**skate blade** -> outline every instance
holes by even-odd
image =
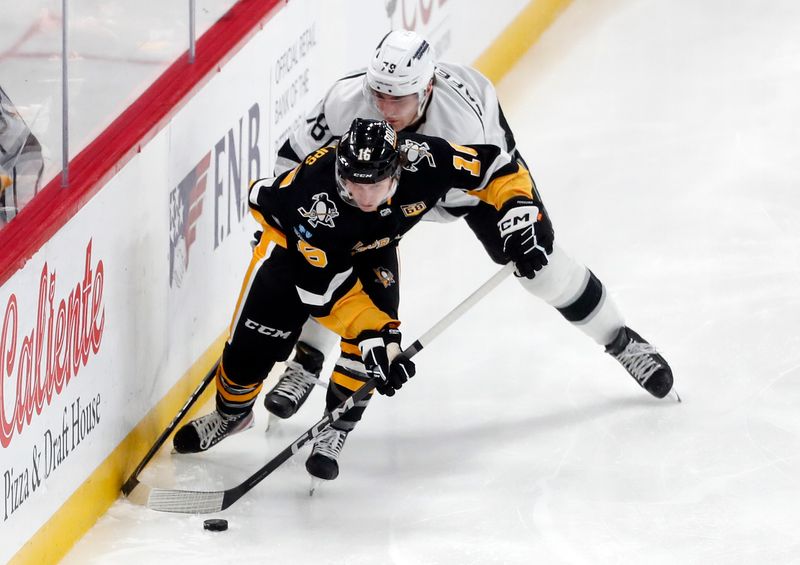
[[[280,431],[283,419],[267,411],[267,419],[264,430],[265,433],[269,433],[277,431]]]
[[[682,399],[675,388],[673,387],[669,393],[668,393],[667,397],[671,398],[679,403],[682,403]]]
[[[309,496],[313,496],[317,489],[324,483],[329,482],[329,481],[315,477],[311,477],[311,482],[309,490]]]

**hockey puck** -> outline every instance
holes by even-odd
[[[205,530],[214,531],[224,531],[228,529],[228,524],[227,520],[223,519],[206,519],[203,524]]]

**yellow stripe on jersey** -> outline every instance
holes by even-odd
[[[287,242],[285,234],[267,222],[261,213],[258,210],[250,209],[253,216],[263,228],[263,234],[256,248],[256,251],[263,246],[264,251],[266,248],[266,243],[273,241],[283,248],[287,248]]]
[[[267,255],[270,245],[278,245],[286,248],[286,238],[282,233],[265,222],[263,222],[263,218],[260,213],[253,211],[254,216],[257,215],[257,219],[262,223],[264,230],[259,242],[253,251],[253,255],[246,271],[230,324],[228,330],[228,339],[232,336],[234,329],[234,324],[239,316],[242,305],[250,285],[251,278],[255,276],[255,271]]]
[[[471,190],[468,193],[493,206],[498,210],[510,199],[517,196],[532,198],[532,193],[533,185],[528,171],[520,164],[519,169],[516,173],[502,176],[494,179],[482,190]]]
[[[13,184],[13,182],[12,178],[4,174],[0,174],[0,194],[7,188]]]
[[[365,381],[359,380],[337,371],[334,371],[331,376],[331,381],[340,386],[351,391],[356,391],[363,385]],[[374,394],[374,390],[369,393]]]
[[[361,282],[357,280],[350,290],[334,304],[329,315],[317,318],[319,322],[345,339],[354,339],[364,330],[381,330],[388,324],[399,325],[399,320],[393,319],[384,312],[377,308],[364,291]]]
[[[256,268],[260,263],[264,256],[265,252],[261,252],[259,256],[259,248],[261,248],[263,242],[268,241],[264,237],[254,251],[250,264],[248,266],[236,304],[231,322],[228,329],[228,341],[233,334],[234,327],[233,326],[237,319],[249,286],[250,279],[254,276],[254,272]]]
[[[290,171],[283,180],[279,183],[279,188],[283,188],[291,184],[298,171],[299,165]]]
[[[356,344],[353,344],[345,341],[340,341],[340,348],[343,353],[348,354],[357,355],[360,359],[361,355],[360,347]]]
[[[262,389],[263,383],[254,383],[251,385],[240,385],[233,383],[225,373],[221,365],[217,373],[216,386],[217,392],[226,400],[239,403],[243,403],[256,397]],[[233,393],[228,390],[230,388],[235,389],[250,388],[255,387],[250,392],[240,393]]]

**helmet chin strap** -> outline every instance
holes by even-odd
[[[423,116],[424,115],[431,97],[432,91],[432,86],[433,80],[431,80],[419,96],[420,100],[417,110],[416,117],[411,125],[415,124],[420,121]]]
[[[382,205],[386,203],[392,198],[396,191],[399,183],[399,172],[392,177],[392,186],[388,192],[386,197],[380,205]]]

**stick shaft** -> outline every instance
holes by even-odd
[[[337,421],[344,413],[366,397],[377,385],[376,378],[370,378],[346,400],[330,413],[326,415],[258,470],[238,485],[223,491],[189,491],[185,490],[149,488],[146,505],[156,511],[194,514],[217,512],[228,508],[289,459],[307,443],[321,433],[323,429]],[[515,268],[512,262],[501,269],[440,320],[401,354],[410,359],[420,351],[500,283]]]
[[[127,496],[135,488],[138,483],[138,476],[174,430],[189,410],[196,402],[215,376],[220,361],[217,361],[212,368],[198,385],[176,415],[157,439],[131,474],[123,485],[122,490],[123,494]]]
[[[403,353],[409,359],[425,347],[478,302],[501,283],[515,268],[514,263],[508,263],[448,313],[444,317],[428,330],[406,349]]]

